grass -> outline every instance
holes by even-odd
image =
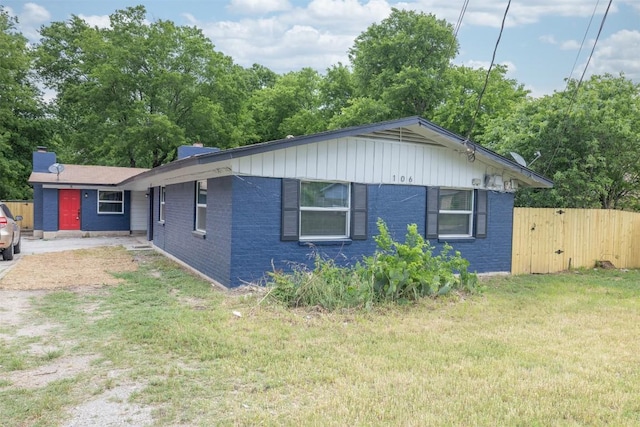
[[[438,300],[424,300],[415,305],[378,307],[371,312],[330,313],[288,309],[258,303],[261,297],[222,294],[158,255],[149,254],[139,270],[122,274],[124,285],[103,289],[100,295],[61,291],[49,294],[39,304],[40,315],[59,324],[76,346],[27,362],[16,346],[7,346],[0,374],[71,355],[91,352],[98,355],[92,372],[36,390],[19,389],[0,380],[0,425],[56,425],[63,421],[65,408],[115,385],[107,371],[125,368],[130,380],[146,385],[133,399],[140,404],[153,406],[157,425],[468,425],[523,425],[532,426],[601,425],[632,426],[640,423],[640,271],[580,271],[555,275],[492,278],[485,282],[485,294],[468,298],[454,296]],[[83,308],[98,304],[98,308],[89,312]]]

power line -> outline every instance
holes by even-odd
[[[571,71],[569,75],[569,80],[573,74],[574,71],[585,43],[587,37],[596,12],[599,5],[600,0],[597,0],[589,22],[586,29],[579,49],[573,64]],[[568,85],[568,80],[567,82],[567,87]]]
[[[457,35],[462,23],[469,1],[470,0],[465,0],[464,2],[456,24],[454,32],[454,35],[457,39]]]
[[[593,55],[600,36],[608,15],[609,10],[613,0],[609,0],[605,13],[602,20],[595,40],[593,46],[586,64],[577,86],[576,91],[577,92],[582,82]]]
[[[511,0],[509,0],[506,7],[503,17],[499,34],[494,48],[492,57],[491,62],[486,75],[483,87],[479,95],[477,104],[472,120],[469,130],[465,139],[465,143],[468,142],[474,127],[481,105],[482,98],[487,88],[491,70],[494,64],[497,50],[501,39],[509,9],[510,8]],[[475,160],[475,148],[472,152],[468,153],[468,160],[471,161]]]
[[[596,37],[589,56],[579,80],[574,91],[573,92],[568,105],[561,134],[566,129],[566,125],[573,105],[576,99],[585,75],[592,58],[600,36],[605,23],[613,0],[609,0],[607,7],[604,14]],[[556,155],[560,147],[562,141],[559,141],[545,169],[544,174],[546,174],[551,166],[552,162]],[[568,88],[569,81],[568,80],[567,86]]]

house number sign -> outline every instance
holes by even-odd
[[[407,183],[411,183],[413,182],[413,178],[412,176],[408,176],[408,177],[404,175],[396,176],[398,175],[392,175],[392,178],[393,182],[397,182],[398,181],[402,183],[409,182]]]

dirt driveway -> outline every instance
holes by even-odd
[[[150,244],[144,236],[93,237],[91,238],[64,238],[47,240],[41,239],[35,239],[30,236],[23,236],[21,245],[22,249],[21,254],[16,254],[13,261],[0,261],[0,288],[7,287],[11,284],[2,278],[17,265],[20,264],[20,260],[29,255],[52,254],[45,257],[47,261],[45,265],[63,269],[70,265],[74,265],[64,256],[57,255],[54,253],[80,249],[84,249],[100,247],[116,247],[123,246],[128,249],[145,248],[149,248]]]
[[[118,280],[108,273],[136,270],[137,264],[133,250],[148,250],[151,246],[142,238],[132,237],[38,240],[23,238],[22,251],[12,262],[0,261],[0,344],[9,346],[27,337],[30,343],[24,350],[28,355],[41,357],[74,344],[61,341],[55,334],[60,325],[34,322],[32,313],[36,302],[53,290],[64,288],[80,293],[97,292],[106,285],[115,284]],[[145,385],[132,382],[120,371],[106,372],[116,385],[99,394],[87,397],[87,401],[76,407],[69,409],[68,420],[63,426],[144,426],[152,423],[151,410],[128,402],[129,397]],[[57,358],[49,363],[30,369],[9,369],[0,365],[0,391],[8,387],[12,390],[35,390],[46,386],[52,382],[90,372],[92,361],[98,356],[93,354],[74,354]],[[122,245],[130,251],[113,250]]]

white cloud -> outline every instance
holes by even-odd
[[[28,25],[31,24],[41,24],[46,22],[51,19],[50,13],[43,7],[34,3],[25,3],[23,7],[23,11],[20,13],[19,18],[21,22]]]
[[[565,40],[567,41],[563,41],[560,45],[560,49],[563,50],[577,50],[581,48],[581,43],[576,40]],[[591,49],[593,45],[594,40],[590,40],[592,41],[588,41],[584,44],[583,48],[586,48]]]
[[[487,70],[491,64],[490,61],[469,60],[464,62],[464,66],[476,69],[482,69]],[[507,67],[507,75],[515,73],[517,68],[514,62],[508,61],[500,61],[499,64]]]
[[[235,62],[244,66],[249,66],[254,63],[264,64],[274,71],[279,73],[306,67],[310,67],[323,71],[328,67],[339,62],[348,63],[347,53],[357,35],[374,22],[378,22],[387,17],[391,10],[389,3],[383,0],[371,0],[365,3],[354,0],[313,0],[304,8],[294,8],[268,18],[246,19],[235,21],[226,21],[208,22],[202,21],[189,14],[183,15],[191,24],[201,28],[204,34],[210,37],[217,49],[233,57]]]
[[[543,35],[539,37],[539,40],[544,43],[555,45],[558,43],[553,35]]]
[[[34,3],[24,3],[21,11],[16,11],[8,7],[4,9],[12,16],[16,16],[18,19],[17,29],[29,40],[35,40],[39,39],[39,34],[38,30],[41,25],[46,23],[51,19],[51,15],[47,9]]]
[[[288,0],[232,0],[229,6],[227,7],[230,12],[241,14],[265,14],[273,12],[279,12],[291,9],[291,6]]]
[[[391,8],[388,2],[383,0],[371,0],[363,4],[356,0],[312,0],[306,8],[311,20],[318,20],[326,22],[326,20],[336,20],[343,21],[347,20],[361,24],[365,21],[369,23],[383,19],[390,14]]]
[[[79,14],[78,17],[83,20],[89,25],[93,27],[106,28],[110,27],[110,17],[107,15],[87,15]]]
[[[640,57],[638,54],[640,51],[640,31],[636,30],[622,30],[615,33],[605,40],[600,40],[597,46],[589,66],[588,74],[599,74],[608,73],[616,75],[622,72],[628,78],[640,84]]]
[[[463,64],[464,66],[476,69],[484,68],[485,70],[490,66],[490,62],[488,61],[468,60]]]
[[[513,2],[510,6],[506,21],[506,26],[511,27],[532,24],[539,22],[546,17],[590,17],[595,9],[592,3],[581,0],[528,0]],[[500,27],[505,12],[506,2],[500,2],[493,0],[477,0],[468,4],[463,21],[463,26],[477,26]],[[398,3],[401,7],[434,13],[438,18],[443,18],[454,24],[457,22],[462,2],[456,2],[436,0],[416,0],[418,1]],[[602,16],[606,8],[606,2],[600,2],[596,12],[596,16]],[[640,9],[636,0],[626,0],[626,2]],[[618,9],[615,3],[611,6],[610,13],[616,13]]]
[[[639,13],[640,13],[640,2],[639,2],[636,0],[619,0],[619,4],[620,3],[626,4],[632,7]]]

